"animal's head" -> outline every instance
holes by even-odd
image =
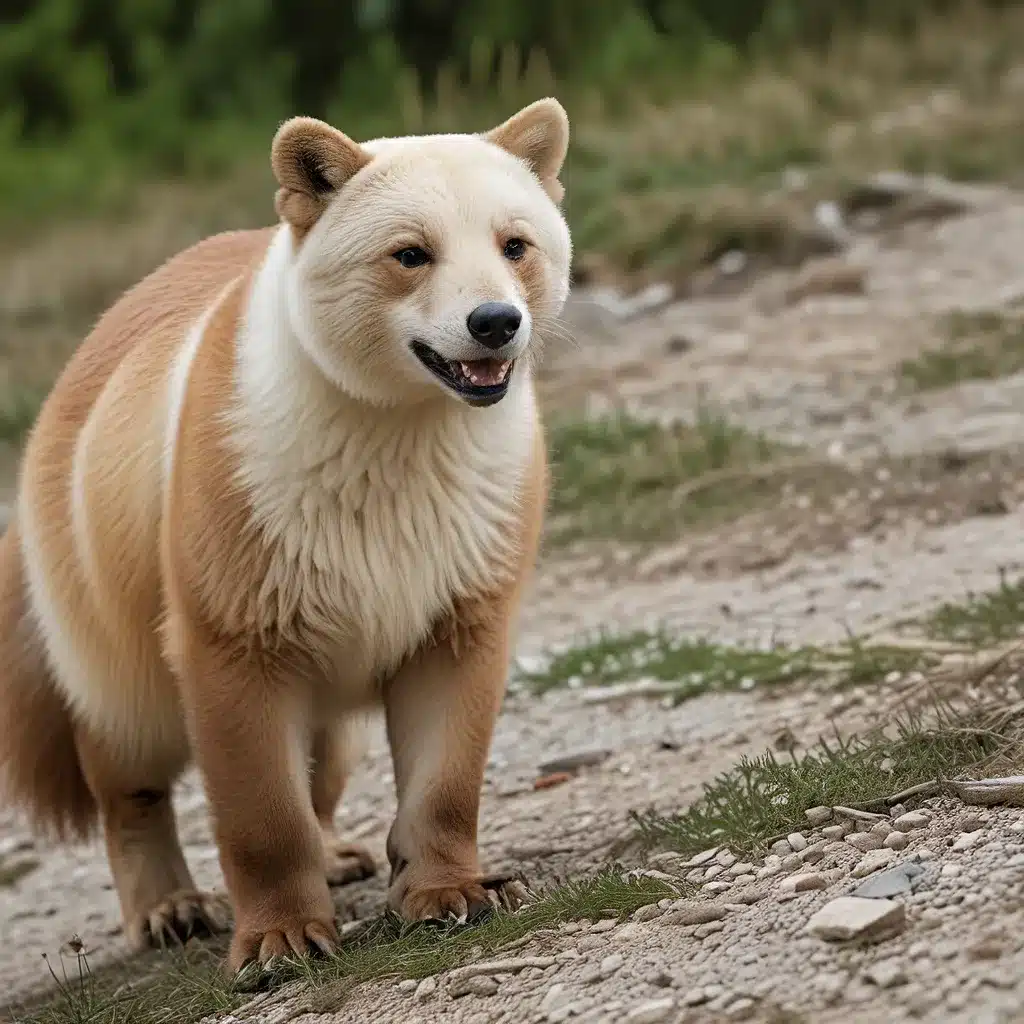
[[[517,372],[523,373],[544,329],[560,312],[567,297],[571,248],[569,233],[558,207],[563,191],[558,176],[567,151],[569,127],[565,111],[554,98],[535,102],[502,124],[482,135],[442,135],[381,139],[358,144],[336,129],[312,118],[295,118],[283,124],[273,142],[272,165],[280,187],[275,201],[279,215],[291,225],[295,248],[289,283],[291,322],[308,353],[328,376],[347,391],[372,402],[390,404],[442,397],[481,406],[501,401]]]

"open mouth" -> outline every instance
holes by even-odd
[[[423,365],[443,383],[470,404],[478,406],[487,406],[500,401],[507,392],[515,364],[514,360],[504,360],[489,358],[469,361],[447,360],[427,345],[415,340],[412,344],[412,350]]]

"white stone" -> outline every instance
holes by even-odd
[[[705,865],[714,858],[721,848],[717,846],[701,852],[684,863],[681,867],[689,868],[700,867]]]
[[[601,962],[600,967],[601,977],[608,978],[622,967],[624,963],[624,957],[620,954],[615,953],[605,957]]]
[[[976,847],[984,834],[984,829],[977,829],[976,831],[961,833],[952,846],[951,849],[956,852],[965,851]]]
[[[798,853],[805,849],[808,844],[806,839],[800,832],[795,832],[787,836],[787,841],[792,849]]]
[[[883,844],[883,837],[873,832],[855,832],[845,836],[845,842],[849,845],[863,852],[880,849]]]
[[[906,926],[906,915],[904,905],[890,900],[844,896],[833,900],[821,907],[809,920],[806,928],[809,933],[827,941],[844,941],[857,938],[876,938],[900,931]]]
[[[452,998],[459,998],[469,994],[481,997],[486,997],[496,994],[499,988],[499,983],[493,976],[483,975],[479,975],[457,979],[449,985],[448,991]]]
[[[716,862],[724,868],[730,868],[737,860],[736,856],[728,849],[721,849],[715,857]]]
[[[822,806],[805,809],[805,816],[811,825],[816,827],[822,825],[831,820],[832,816],[832,811],[830,807]]]
[[[887,989],[905,984],[907,980],[906,974],[900,963],[893,959],[888,959],[877,962],[865,970],[864,977],[870,982],[880,988]]]
[[[789,876],[783,880],[780,887],[783,891],[796,893],[815,890],[821,890],[827,888],[827,880],[819,873],[801,873]]]
[[[629,1011],[626,1017],[627,1024],[658,1024],[669,1019],[676,1007],[675,1000],[671,996],[658,999],[650,1000],[640,1004]]]
[[[957,876],[961,873],[961,869],[959,865],[951,863],[941,866],[940,875],[944,877],[953,877]]]
[[[420,981],[415,991],[414,997],[415,1001],[420,1002],[424,1001],[432,996],[437,991],[437,982],[436,978],[432,976],[428,976]]]
[[[897,830],[905,832],[926,828],[930,822],[930,818],[920,811],[910,811],[896,817],[893,821],[893,824]]]
[[[908,846],[909,840],[905,832],[893,831],[887,835],[884,841],[884,847],[893,850],[903,850]]]
[[[543,998],[539,1008],[541,1013],[548,1014],[562,1006],[570,1001],[570,995],[566,990],[565,984],[561,983],[555,983],[548,989]]]
[[[896,858],[896,852],[891,849],[876,849],[866,853],[853,869],[851,873],[854,878],[862,878],[882,868],[889,866]]]

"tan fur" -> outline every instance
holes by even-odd
[[[191,757],[201,770],[236,924],[229,964],[331,946],[337,938],[328,888],[373,873],[370,855],[334,833],[334,810],[359,753],[357,716],[384,704],[400,805],[388,842],[391,905],[410,919],[470,913],[487,903],[475,846],[480,786],[505,680],[518,602],[536,554],[547,484],[543,440],[530,371],[536,336],[559,313],[568,285],[569,235],[552,202],[568,135],[564,111],[550,99],[533,105],[486,136],[443,136],[356,143],[324,123],[301,117],[281,126],[272,150],[281,227],[213,237],[172,259],[114,305],[78,350],[44,407],[26,447],[17,525],[0,546],[0,658],[12,667],[0,690],[0,767],[8,768],[13,796],[42,819],[82,832],[98,807],[128,933],[138,944],[223,926],[222,907],[194,888],[175,831],[169,786]],[[486,409],[467,405],[413,353],[412,341],[425,342],[444,360],[490,359],[464,328],[468,311],[485,300],[517,303],[524,323],[507,350],[515,365],[505,398]],[[406,268],[393,255],[412,245],[430,252],[428,265]],[[53,778],[44,777],[34,743],[52,758]],[[512,238],[527,242],[522,259],[505,254]]]

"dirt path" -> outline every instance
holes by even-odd
[[[868,528],[816,531],[822,513],[814,506],[784,510],[784,525],[756,518],[727,523],[654,550],[553,557],[543,565],[524,614],[520,654],[530,659],[596,630],[661,626],[731,644],[836,644],[852,634],[885,636],[898,622],[995,585],[1024,566],[1024,505],[1013,470],[1024,433],[1024,373],[914,394],[896,387],[899,363],[936,344],[941,318],[953,309],[1012,311],[1024,296],[1024,199],[996,189],[971,193],[971,210],[960,216],[859,239],[845,257],[762,279],[734,295],[675,302],[625,321],[581,293],[568,313],[579,343],[550,352],[543,390],[561,402],[688,419],[709,404],[733,422],[842,464],[885,455],[1006,450],[1009,468],[995,482],[1000,500],[980,514],[946,501],[948,481],[908,507],[863,488],[850,502],[880,505]],[[545,965],[502,971],[460,997],[450,978],[418,986],[381,984],[360,990],[336,1013],[302,1013],[302,997],[287,1009],[238,1011],[243,1020],[452,1022],[758,1020],[772,1021],[1011,1020],[1024,1006],[1024,836],[1017,811],[985,811],[977,828],[966,828],[963,809],[939,799],[901,857],[920,855],[929,883],[907,898],[907,922],[898,936],[878,945],[837,949],[803,930],[814,910],[851,887],[849,872],[863,854],[843,843],[807,868],[821,876],[823,888],[786,895],[781,874],[736,883],[717,896],[721,918],[698,925],[666,925],[660,915],[623,924],[566,927],[516,951]],[[705,695],[673,708],[643,697],[598,703],[585,689],[511,695],[491,755],[482,816],[483,857],[493,864],[513,863],[538,882],[599,868],[629,828],[628,811],[650,807],[678,809],[698,797],[701,785],[788,729],[805,745],[812,742],[840,712],[816,691],[796,684],[780,691]],[[31,859],[38,865],[1,893],[0,985],[9,1000],[47,980],[41,959],[77,931],[100,963],[119,952],[116,905],[100,845],[56,851],[34,844],[13,816],[0,811],[0,862]],[[381,857],[393,807],[390,768],[379,727],[339,822]],[[200,885],[221,886],[199,787],[189,776],[177,799],[186,851]],[[600,748],[611,755],[562,787],[533,790],[539,764],[556,756]],[[337,894],[343,915],[362,918],[380,911],[385,883],[377,879]],[[695,551],[749,549],[750,559],[695,558]],[[983,830],[962,850],[949,848],[956,835]],[[778,544],[785,536],[818,538],[814,544]]]

